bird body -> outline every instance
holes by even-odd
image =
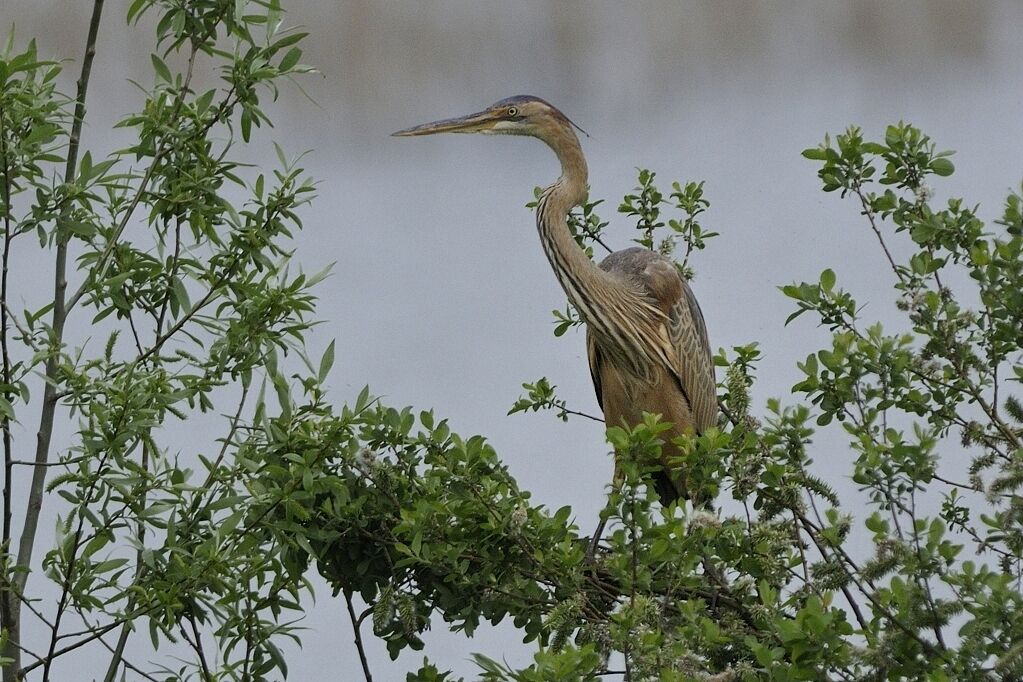
[[[592,325],[587,326],[587,352],[596,395],[608,425],[634,425],[642,422],[644,412],[661,414],[663,421],[673,424],[662,450],[662,471],[653,474],[653,484],[664,504],[679,498],[688,498],[698,505],[707,501],[700,492],[687,485],[684,463],[679,462],[682,454],[672,442],[676,436],[698,434],[715,424],[717,412],[715,383],[705,323],[694,295],[671,261],[648,249],[636,247],[612,253],[600,265],[601,269],[620,279],[623,287],[631,288],[643,303],[654,308],[656,312],[648,327],[656,331],[657,343],[665,351],[663,356],[636,366],[635,356],[625,357],[615,352],[616,342],[599,336]]]
[[[499,101],[478,114],[430,123],[394,133],[403,137],[448,132],[528,135],[542,140],[554,151],[562,165],[562,175],[541,193],[537,203],[537,226],[541,244],[558,281],[586,324],[588,359],[596,393],[608,426],[641,424],[643,412],[656,413],[673,425],[669,435],[698,434],[715,423],[717,411],[714,371],[704,319],[693,293],[670,260],[648,249],[632,248],[612,253],[597,267],[575,241],[566,222],[570,211],[585,200],[587,192],[587,165],[571,121],[548,102],[532,96],[518,96]],[[662,450],[662,472],[655,474],[653,482],[663,504],[682,498],[705,503],[699,491],[689,490],[680,451],[669,441]],[[619,469],[616,464],[615,481],[619,481]]]

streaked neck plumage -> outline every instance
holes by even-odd
[[[578,245],[572,236],[567,221],[569,212],[586,199],[588,174],[587,165],[578,138],[568,125],[545,129],[538,137],[554,151],[561,163],[562,173],[558,180],[543,191],[537,205],[537,226],[543,247],[557,278],[564,289],[571,303],[583,312],[586,301],[581,300],[589,288],[606,278],[606,274],[599,270]]]
[[[659,359],[655,341],[643,339],[635,324],[637,316],[646,315],[654,328],[654,321],[661,317],[660,311],[648,304],[634,287],[602,270],[591,260],[573,238],[567,222],[569,212],[585,200],[587,193],[587,166],[577,137],[569,127],[565,126],[538,135],[556,154],[562,166],[562,173],[556,182],[543,191],[537,205],[537,226],[542,245],[557,278],[568,298],[604,351],[622,368],[638,376],[648,376],[649,368]]]

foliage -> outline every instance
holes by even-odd
[[[1011,391],[1022,380],[1023,194],[1011,194],[993,229],[962,199],[935,202],[928,181],[953,174],[954,164],[922,132],[904,123],[889,127],[882,141],[866,141],[856,127],[803,153],[818,164],[823,189],[851,199],[878,240],[906,321],[892,331],[861,317],[862,307],[829,268],[814,281],[781,287],[796,305],[789,322],[809,315],[831,331],[831,342],[799,364],[792,405],[773,398],[758,416],[750,398],[761,353],[755,342],[717,353],[723,418],[717,427],[680,443],[692,481],[716,495],[719,512],[661,505],[646,482],[658,460],[668,426],[653,414],[632,429],[607,429],[625,476],[603,510],[610,529],[591,562],[569,507],[552,510],[533,503],[482,436],[462,437],[431,412],[385,406],[366,390],[349,406],[332,406],[323,387],[334,361],[333,343],[314,361],[304,340],[315,319],[312,287],[325,276],[292,272],[287,244],[313,185],[280,149],[280,168],[269,175],[242,165],[235,152],[270,122],[259,102],[283,79],[301,73],[300,33],[284,30],[278,2],[133,0],[127,19],[156,14],[155,79],[138,110],[118,122],[132,133],[131,145],[101,160],[85,149],[81,136],[86,90],[102,3],[96,4],[77,94],[66,98],[54,86],[61,67],[10,41],[0,58],[0,218],[4,223],[0,408],[5,462],[2,614],[4,679],[55,678],[54,662],[88,649],[111,656],[106,678],[272,679],[287,676],[283,644],[295,639],[313,569],[347,602],[367,678],[362,631],[381,637],[391,655],[424,648],[422,633],[437,621],[470,635],[483,623],[509,622],[538,652],[521,670],[481,654],[474,656],[483,680],[731,680],[1018,679],[1023,676],[1023,496],[1023,405]],[[666,197],[646,170],[618,207],[640,234],[634,241],[673,257],[685,277],[692,278],[690,258],[716,234],[700,225],[709,204],[702,183],[673,183]],[[53,255],[56,275],[52,300],[35,309],[20,309],[18,291],[45,283],[7,281],[10,260],[31,247]],[[561,419],[579,416],[544,378],[529,384],[510,412],[551,410]],[[814,460],[840,461],[848,455],[863,500],[839,500]],[[577,241],[593,257],[607,226],[589,200],[569,220]],[[182,426],[224,414],[217,438],[188,453],[179,436]],[[55,542],[33,561],[41,505],[59,513]],[[148,632],[157,659],[141,664],[124,646],[137,632]],[[40,414],[35,462],[14,457],[29,446],[18,424]],[[89,310],[95,326],[86,340],[64,333],[68,317]],[[212,91],[193,92],[192,73],[218,67],[224,82]],[[848,440],[848,453],[824,450],[814,442],[823,428]],[[453,680],[427,659],[407,680]],[[579,324],[576,313],[555,312],[557,337]],[[950,463],[969,458],[967,481],[948,471]],[[39,619],[42,637],[25,636],[24,618]],[[43,579],[59,598],[45,607]],[[57,419],[69,437],[51,444]],[[16,510],[26,521],[19,536],[12,527]]]
[[[286,242],[302,224],[296,210],[312,196],[312,184],[281,151],[278,171],[254,172],[236,160],[236,146],[267,121],[260,99],[276,95],[276,83],[309,70],[299,63],[301,33],[282,29],[278,3],[134,0],[127,11],[129,24],[148,14],[158,14],[152,86],[142,91],[140,107],[116,123],[129,133],[130,145],[102,159],[85,149],[81,131],[88,81],[102,16],[102,2],[95,5],[76,97],[66,98],[54,89],[61,66],[38,56],[34,42],[19,50],[12,35],[0,58],[0,215],[3,221],[3,377],[0,394],[5,464],[3,563],[4,680],[54,677],[54,662],[110,639],[108,680],[137,669],[122,650],[132,633],[148,631],[154,647],[171,646],[171,656],[148,667],[151,675],[251,680],[287,670],[277,642],[294,635],[293,620],[301,582],[283,582],[281,549],[260,541],[246,492],[254,463],[240,456],[250,428],[258,428],[267,409],[258,385],[264,378],[283,391],[290,384],[315,392],[318,378],[299,383],[286,378],[276,358],[302,351],[302,336],[310,328],[315,278],[289,272]],[[56,275],[53,299],[39,308],[19,309],[29,290],[45,291],[44,271],[13,282],[8,267],[34,248],[53,254]],[[204,414],[230,414],[198,453],[182,453],[181,427]],[[58,510],[56,537],[39,562],[32,559],[42,505]],[[36,442],[36,428],[12,429],[42,411],[35,462],[15,457]],[[70,315],[93,323],[89,338],[73,339],[64,330]],[[193,75],[201,70],[221,73],[220,87],[193,91]],[[36,639],[23,638],[25,617],[39,620]],[[19,536],[11,526],[17,504],[26,520]],[[71,439],[50,444],[56,420]]]
[[[750,415],[749,391],[760,355],[755,343],[715,358],[726,369],[721,396],[725,423],[683,445],[704,486],[721,488],[722,514],[652,507],[642,476],[643,462],[655,461],[663,426],[653,417],[630,433],[609,428],[610,443],[634,465],[620,491],[613,491],[606,512],[618,527],[594,570],[616,587],[616,606],[601,619],[588,618],[578,607],[546,651],[556,653],[519,672],[481,658],[488,679],[554,679],[557,654],[599,644],[599,652],[624,656],[624,676],[637,679],[1017,679],[1023,670],[1018,642],[1022,641],[1020,524],[1023,411],[1009,387],[1022,379],[1020,324],[1021,195],[1010,194],[994,234],[960,198],[935,207],[927,178],[951,175],[954,165],[920,130],[902,123],[888,128],[883,142],[867,142],[855,127],[803,155],[819,163],[823,189],[855,198],[891,269],[906,328],[887,334],[880,323],[861,320],[858,301],[838,286],[835,271],[825,269],[818,281],[781,287],[798,305],[789,322],[809,312],[832,331],[832,343],[798,365],[804,376],[792,389],[804,402],[790,407],[771,399],[763,422]],[[852,476],[868,499],[868,510],[859,520],[841,506],[831,487],[815,473],[810,448],[817,428],[840,423],[854,457]],[[640,172],[640,187],[623,201],[622,210],[636,219],[645,246],[653,247],[662,199],[648,172]],[[530,394],[514,410],[552,408],[564,419],[568,409],[547,380],[526,386]],[[961,452],[970,456],[969,480],[957,482],[938,453],[949,457]],[[849,538],[862,522],[874,547],[871,555],[857,557]],[[903,238],[904,260],[897,260],[888,244],[893,234]],[[586,592],[569,604],[588,603]]]
[[[607,433],[619,456],[627,453],[626,481],[604,510],[617,528],[591,572],[613,592],[613,608],[587,613],[597,597],[586,587],[549,611],[547,642],[533,665],[518,671],[485,658],[477,659],[487,680],[596,679],[584,656],[593,646],[609,662],[623,661],[619,674],[636,679],[1017,679],[1021,673],[1021,579],[1020,524],[1023,411],[1009,388],[1023,378],[1020,356],[1020,258],[1023,198],[1011,193],[995,233],[988,232],[975,211],[956,198],[934,207],[928,177],[951,175],[953,163],[917,129],[903,123],[887,129],[884,142],[866,142],[856,127],[803,155],[820,162],[823,188],[855,198],[891,269],[906,327],[893,334],[860,317],[860,306],[829,268],[814,282],[781,287],[798,305],[788,322],[809,312],[832,331],[832,343],[798,365],[804,376],[792,389],[806,400],[790,407],[771,399],[763,421],[750,415],[749,393],[760,354],[755,343],[715,358],[726,369],[720,398],[727,417],[721,427],[683,444],[702,485],[721,489],[722,514],[654,506],[641,473],[657,456],[664,427],[653,417],[630,433],[614,428]],[[829,484],[815,473],[811,447],[817,428],[840,424],[854,456],[852,475],[870,505],[859,519],[843,508]],[[622,202],[649,244],[662,225],[658,212],[662,196],[644,171],[637,191]],[[551,409],[564,420],[571,412],[546,378],[530,385],[512,411]],[[969,481],[956,481],[938,454],[964,453],[970,457]],[[874,551],[860,557],[849,539],[864,527]],[[888,244],[893,235],[906,238],[904,260],[897,262]]]

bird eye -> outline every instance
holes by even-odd
[[[511,117],[514,117],[518,115],[518,109],[515,107],[510,107],[507,111],[507,115]]]

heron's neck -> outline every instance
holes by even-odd
[[[537,204],[537,226],[543,248],[558,280],[568,297],[586,322],[592,325],[596,318],[603,318],[594,307],[607,297],[599,295],[615,285],[610,277],[593,263],[573,237],[568,226],[567,218],[570,211],[585,200],[587,192],[587,165],[577,138],[570,129],[551,139],[543,139],[557,154],[562,167],[562,174],[556,182],[544,190]]]
[[[581,204],[587,196],[588,167],[576,134],[570,129],[560,131],[550,139],[544,139],[553,150],[561,163],[562,173],[559,179],[551,189],[556,187],[566,215],[575,206]]]

